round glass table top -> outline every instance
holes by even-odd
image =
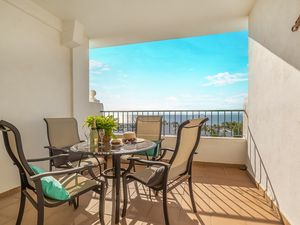
[[[148,140],[144,140],[136,143],[129,144],[115,145],[111,145],[108,147],[94,146],[90,146],[90,144],[86,142],[82,142],[74,145],[69,148],[70,151],[75,152],[86,154],[97,155],[106,155],[121,154],[119,155],[126,154],[134,154],[143,152],[152,149],[156,147],[156,143],[152,141]]]

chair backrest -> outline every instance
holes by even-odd
[[[204,118],[202,119],[198,119],[188,120],[184,122],[179,126],[176,145],[174,152],[170,160],[171,168],[170,166],[169,179],[177,178],[177,176],[188,173],[191,168],[193,156],[199,144],[201,133],[201,129],[203,125],[209,118]]]
[[[18,168],[21,179],[21,185],[23,189],[25,186],[29,188],[34,189],[34,184],[29,177],[30,176],[34,175],[34,173],[31,169],[25,157],[23,150],[21,136],[17,128],[13,125],[6,121],[2,120],[0,122],[0,131],[2,131],[4,143],[7,152],[14,163]]]
[[[136,135],[138,138],[142,138],[154,141],[157,141],[161,139],[162,119],[162,117],[160,116],[138,116],[136,120]]]
[[[74,118],[46,118],[44,119],[47,125],[47,133],[48,137],[49,145],[57,148],[61,148],[71,146],[80,142],[80,137],[79,137],[77,120]]]

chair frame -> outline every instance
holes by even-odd
[[[105,193],[106,191],[105,186],[105,182],[101,179],[97,178],[97,185],[92,186],[80,192],[73,196],[68,200],[61,201],[55,200],[52,202],[47,201],[43,193],[42,188],[41,178],[48,176],[59,175],[71,174],[75,173],[79,173],[87,170],[93,177],[92,169],[92,165],[87,165],[65,170],[48,172],[42,173],[36,175],[31,169],[28,162],[34,162],[47,161],[52,160],[56,158],[67,157],[70,155],[66,154],[62,154],[48,157],[32,159],[26,159],[22,147],[21,136],[17,128],[11,124],[1,119],[0,124],[0,131],[2,131],[4,143],[6,150],[13,162],[17,167],[19,172],[21,187],[21,196],[17,220],[15,225],[20,225],[23,217],[26,200],[27,198],[37,211],[37,225],[44,225],[44,207],[55,207],[63,204],[68,202],[73,203],[75,208],[77,208],[75,205],[76,199],[81,195],[89,191],[94,191],[100,195],[99,208],[99,216],[101,224],[105,225],[104,220]],[[12,131],[15,137],[17,151],[20,161],[17,159],[12,150],[9,141],[8,132]],[[30,195],[29,190],[36,194],[37,198],[36,200]],[[29,179],[35,183],[35,187],[31,186],[28,181]],[[29,173],[29,178],[26,175],[26,171],[28,175]]]
[[[129,158],[130,162],[130,166],[133,167],[135,162],[138,162],[148,166],[163,166],[164,168],[163,176],[162,181],[158,184],[154,186],[148,187],[152,189],[157,193],[162,190],[163,204],[163,208],[165,223],[166,225],[170,225],[168,213],[167,200],[167,193],[188,179],[188,183],[193,212],[197,212],[196,206],[193,193],[192,184],[192,167],[193,157],[195,153],[200,141],[201,131],[202,126],[208,121],[208,118],[205,118],[197,125],[189,127],[184,127],[192,121],[188,120],[184,122],[179,126],[178,132],[177,142],[174,150],[169,148],[161,148],[164,152],[160,159],[161,160],[165,156],[167,151],[171,151],[173,154],[169,162],[157,161],[144,160],[136,157]],[[186,171],[174,179],[170,181],[168,179],[168,175],[172,164],[175,159],[178,152],[180,146],[181,134],[183,128],[188,129],[193,127],[198,127],[197,138],[188,160]],[[145,182],[134,177],[129,173],[123,175],[123,188],[124,200],[122,213],[122,217],[126,216],[127,205],[128,203],[127,184],[135,180],[147,186]]]

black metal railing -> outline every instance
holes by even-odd
[[[186,120],[207,117],[209,120],[204,127],[202,131],[202,135],[206,136],[225,137],[243,137],[243,118],[244,110],[132,110],[130,111],[101,111],[100,113],[105,116],[112,115],[113,117],[118,119],[118,125],[117,132],[122,133],[128,131],[134,131],[135,127],[136,117],[143,115],[157,115],[162,116],[163,120],[162,129],[162,135],[176,135],[179,125]]]

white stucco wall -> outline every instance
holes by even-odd
[[[249,168],[263,188],[265,188],[274,200],[276,195],[279,208],[291,224],[300,224],[299,204],[300,198],[300,153],[299,148],[300,126],[300,92],[299,88],[300,80],[300,32],[292,33],[290,30],[299,14],[300,4],[300,0],[258,0],[250,16],[249,27],[249,91],[248,104],[249,126],[258,150],[261,155],[261,160],[255,151],[253,142],[249,143],[248,154]],[[263,162],[265,170],[261,167]],[[270,178],[267,182],[267,174]],[[272,194],[271,185],[274,189]]]
[[[72,57],[73,85],[72,84],[73,90],[73,113],[78,122],[80,136],[84,141],[84,136],[82,133],[82,128],[85,118],[89,115],[99,115],[101,110],[103,110],[103,105],[100,103],[89,102],[89,40],[85,36],[84,43],[80,46],[72,49]]]
[[[6,1],[0,0],[0,108],[0,119],[10,121],[18,127],[21,133],[25,152],[28,157],[38,157],[48,155],[47,151],[42,148],[47,145],[46,128],[43,117],[54,117],[71,116],[72,107],[71,102],[71,96],[72,92],[71,87],[71,57],[70,50],[60,44],[61,43],[58,19],[50,15],[45,11],[26,0],[19,1]],[[1,133],[0,140],[0,193],[19,185],[19,180],[17,170],[13,165],[4,148]],[[14,6],[13,2],[18,2],[27,8],[21,9]]]
[[[247,145],[246,139],[240,138],[233,138],[211,137],[201,137],[201,139],[197,151],[199,153],[194,156],[194,161],[207,162],[214,163],[237,164],[245,164]],[[176,144],[176,136],[164,136],[163,147],[167,147],[174,148]]]

